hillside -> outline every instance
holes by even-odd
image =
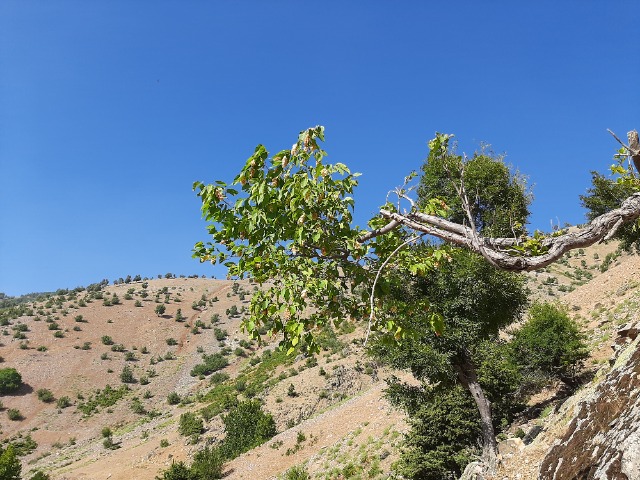
[[[253,286],[247,283],[204,279],[180,278],[122,284],[91,292],[69,292],[27,305],[30,311],[4,326],[5,339],[1,347],[5,367],[14,367],[22,374],[23,385],[17,393],[2,397],[4,410],[18,409],[22,419],[13,422],[3,415],[2,438],[38,446],[23,457],[26,472],[41,469],[56,478],[75,479],[118,478],[152,479],[173,461],[185,459],[209,439],[221,438],[223,430],[219,417],[227,392],[246,398],[257,396],[264,400],[264,408],[274,416],[279,434],[268,444],[229,464],[229,478],[246,478],[259,472],[266,478],[312,456],[319,463],[323,447],[328,453],[319,470],[328,462],[340,469],[352,459],[328,451],[343,442],[357,448],[380,450],[379,438],[391,448],[403,428],[402,415],[390,409],[382,397],[384,373],[366,359],[358,345],[359,333],[346,323],[338,338],[328,330],[322,337],[323,354],[317,358],[289,357],[274,350],[274,345],[256,346],[238,328]],[[209,407],[204,433],[197,446],[178,434],[178,419],[186,411],[198,412]],[[216,375],[191,375],[193,367],[203,363],[202,355],[222,354],[229,364]],[[115,448],[104,448],[103,428],[110,427]],[[126,366],[132,371],[133,381],[125,384],[120,378]],[[42,401],[37,393],[45,389],[52,393],[54,401]],[[168,405],[167,396],[175,392],[181,399],[177,405]],[[374,462],[382,472],[390,466],[390,460]],[[159,304],[167,307],[161,316],[155,312]],[[217,387],[210,379],[223,380]],[[184,318],[177,322],[178,308]]]
[[[119,284],[92,291],[61,292],[26,304],[22,315],[4,322],[2,347],[3,367],[14,367],[22,374],[23,385],[18,392],[3,396],[2,439],[23,444],[23,474],[42,469],[56,479],[152,479],[173,462],[190,458],[204,443],[218,441],[224,435],[220,414],[231,397],[263,399],[264,409],[274,416],[278,433],[272,440],[225,465],[226,479],[275,478],[294,466],[304,464],[313,478],[387,478],[406,427],[403,414],[391,408],[382,395],[389,373],[366,357],[361,349],[362,331],[347,322],[336,332],[325,330],[320,336],[323,353],[316,358],[288,357],[275,350],[275,342],[258,347],[238,327],[254,286],[249,283],[195,278],[171,278]],[[536,298],[562,300],[587,332],[592,352],[584,378],[593,376],[598,368],[608,368],[612,340],[619,325],[636,318],[636,306],[640,299],[640,258],[615,254],[615,245],[608,244],[577,252],[541,272],[530,274],[530,288]],[[542,431],[532,443],[509,450],[515,440],[502,442],[503,461],[498,478],[535,479],[538,465],[567,422],[557,424],[556,414],[568,400],[556,386],[535,397],[528,412],[510,431]],[[194,411],[205,418],[204,430],[197,444],[178,432],[180,415]],[[193,369],[204,362],[203,353],[215,364],[207,371]],[[8,412],[18,409],[21,419],[9,421]],[[156,313],[157,306],[165,305],[165,313]],[[102,435],[107,426],[112,435]],[[130,369],[132,379],[122,372]]]

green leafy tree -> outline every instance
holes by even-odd
[[[532,306],[529,311],[529,318],[514,334],[511,344],[514,358],[518,359],[524,368],[530,372],[538,371],[550,376],[556,377],[568,383],[572,383],[576,370],[588,356],[588,350],[585,340],[585,335],[581,333],[577,324],[568,315],[566,311],[559,306],[547,303],[540,303]]]
[[[191,412],[187,412],[180,415],[179,426],[179,432],[181,435],[191,437],[194,443],[202,432],[203,426],[202,419],[198,417],[195,413]]]
[[[0,394],[4,394],[13,392],[19,389],[22,383],[22,378],[19,372],[14,368],[2,368],[0,371]]]
[[[5,480],[20,480],[21,470],[21,464],[15,452],[13,445],[9,444],[6,448],[0,445],[0,479]]]
[[[224,455],[228,458],[234,458],[241,454],[254,448],[270,439],[277,433],[274,419],[271,415],[263,411],[260,404],[257,400],[248,401],[242,402],[232,409],[223,419],[226,435],[222,448]]]
[[[158,304],[155,308],[155,312],[157,316],[161,316],[165,313],[166,309],[166,306],[163,304]]]
[[[270,159],[266,148],[260,144],[231,184],[219,181],[209,186],[197,181],[194,187],[202,201],[203,216],[211,223],[208,228],[213,241],[207,244],[200,242],[195,245],[194,256],[201,260],[224,264],[232,277],[249,278],[263,285],[252,297],[249,314],[242,323],[254,339],[259,339],[260,327],[266,326],[269,334],[283,333],[282,346],[291,352],[302,341],[312,349],[316,348],[312,331],[326,324],[328,319],[337,320],[362,315],[362,303],[368,299],[367,292],[373,278],[375,264],[408,238],[406,232],[397,230],[370,242],[363,242],[364,231],[352,225],[353,191],[357,183],[357,174],[352,174],[345,165],[324,163],[325,152],[318,144],[325,139],[323,126],[302,131],[292,149],[280,151]],[[433,214],[443,213],[442,202],[432,201],[422,206],[422,211]],[[432,262],[429,256],[424,258],[411,258],[411,268],[425,270]],[[384,220],[375,219],[371,227],[383,226]],[[395,327],[391,320],[388,327]]]
[[[466,256],[446,248],[405,248],[420,241],[421,237],[429,234],[482,255],[490,264],[507,271],[532,270],[545,267],[573,248],[583,248],[615,232],[616,228],[640,218],[640,195],[625,199],[622,208],[611,210],[576,235],[559,231],[547,237],[537,232],[528,237],[525,226],[530,197],[520,176],[512,173],[500,160],[481,152],[468,159],[455,154],[448,135],[438,134],[429,144],[430,152],[417,202],[412,196],[414,174],[407,176],[404,185],[392,191],[398,201],[386,203],[368,223],[368,231],[352,225],[353,194],[358,178],[343,164],[324,163],[326,154],[319,144],[325,139],[322,126],[302,131],[293,147],[269,157],[266,147],[259,145],[231,184],[219,180],[209,186],[197,181],[193,186],[202,201],[202,210],[212,242],[195,244],[194,258],[226,265],[231,278],[247,278],[263,285],[252,297],[249,313],[242,322],[253,338],[260,340],[260,331],[270,335],[282,334],[281,347],[291,353],[299,344],[317,352],[314,334],[332,321],[339,323],[342,319],[368,317],[371,332],[388,332],[394,340],[419,336],[438,338],[431,344],[452,346],[449,354],[432,347],[433,372],[448,378],[452,385],[458,382],[470,391],[481,414],[484,450],[495,459],[495,445],[489,403],[479,383],[476,350],[480,341],[495,340],[497,329],[510,323],[522,308],[521,285],[513,291],[515,302],[498,304],[508,310],[497,312],[485,310],[486,316],[476,316],[481,322],[461,345],[452,342],[457,328],[449,327],[451,311],[460,322],[465,318],[472,293],[500,295],[459,276],[460,286],[471,291],[458,305],[452,300],[447,314],[441,304],[438,289],[421,277],[450,263],[446,260]]]
[[[373,348],[378,356],[396,368],[410,370],[415,378],[427,384],[441,384],[440,392],[460,384],[475,402],[482,430],[483,457],[490,463],[495,462],[496,446],[493,414],[491,408],[491,401],[480,381],[478,367],[482,358],[480,350],[484,342],[497,342],[499,331],[520,317],[527,299],[523,278],[519,275],[499,270],[485,262],[479,255],[462,249],[457,249],[451,252],[452,261],[442,265],[428,276],[410,281],[404,278],[390,284],[391,294],[398,298],[396,315],[406,315],[411,331],[418,332],[426,320],[419,306],[424,298],[429,298],[444,318],[444,327],[440,336],[423,329],[398,345],[381,343]]]

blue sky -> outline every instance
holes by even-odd
[[[590,170],[606,171],[617,145],[606,132],[607,127],[622,135],[639,126],[640,31],[636,24],[640,7],[633,1],[506,2],[446,1],[325,1],[51,1],[3,0],[0,4],[0,291],[11,295],[67,288],[130,275],[155,276],[160,273],[224,275],[223,271],[190,259],[194,242],[207,239],[197,197],[190,191],[193,181],[231,180],[259,142],[273,152],[290,146],[301,129],[319,124],[326,125],[328,161],[338,161],[363,174],[356,196],[356,217],[362,225],[410,170],[418,169],[427,153],[426,141],[437,131],[456,134],[461,151],[470,153],[485,141],[528,177],[534,188],[532,226],[549,229],[550,221],[578,223],[585,219],[577,197],[590,185]]]

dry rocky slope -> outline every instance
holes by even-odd
[[[346,322],[338,332],[323,332],[324,351],[313,360],[304,356],[288,357],[275,351],[276,342],[258,347],[238,328],[254,284],[195,278],[173,278],[108,286],[99,292],[68,292],[28,305],[30,311],[4,326],[0,353],[4,360],[3,367],[15,367],[22,375],[23,385],[17,393],[2,396],[2,439],[23,444],[23,475],[42,469],[54,479],[153,479],[174,461],[186,460],[207,442],[216,442],[224,436],[220,415],[226,394],[247,398],[261,398],[264,409],[274,416],[279,434],[269,442],[226,465],[226,478],[274,478],[293,465],[307,461],[309,471],[320,478],[335,478],[335,472],[367,470],[368,478],[386,478],[405,424],[402,414],[390,408],[382,396],[386,372],[367,358],[360,347],[362,334]],[[200,413],[208,408],[203,432],[197,444],[178,434],[179,416],[186,412]],[[230,364],[219,371],[229,377],[214,385],[211,375],[191,376],[194,366],[203,363],[202,355],[224,354]],[[105,448],[102,430],[109,427],[114,448]],[[132,371],[134,382],[124,384],[120,378],[125,366]],[[49,390],[55,399],[49,402],[39,400],[38,391]],[[168,405],[167,396],[175,391],[183,401],[176,405]],[[21,420],[9,421],[6,411],[19,409]],[[157,305],[165,305],[166,311],[161,315],[154,313]],[[177,322],[179,308],[183,319]]]
[[[29,306],[33,311],[6,324],[0,353],[6,367],[15,367],[22,375],[24,386],[15,394],[2,396],[4,410],[19,409],[23,419],[11,422],[3,412],[0,422],[3,438],[26,444],[23,473],[42,469],[54,479],[153,479],[174,461],[187,459],[207,441],[217,442],[224,434],[218,409],[229,392],[242,398],[260,398],[277,423],[278,436],[225,465],[226,479],[268,479],[281,477],[290,467],[303,464],[312,478],[388,478],[406,427],[404,416],[386,403],[383,393],[387,372],[364,355],[360,346],[362,333],[347,323],[335,336],[325,335],[323,352],[314,360],[301,356],[289,359],[275,352],[275,343],[257,347],[238,328],[253,287],[250,283],[191,278],[171,278],[109,286],[97,295],[84,291],[57,295]],[[575,478],[638,478],[638,376],[640,366],[634,338],[640,300],[640,257],[614,254],[616,246],[609,244],[575,252],[544,271],[531,274],[530,287],[537,298],[562,301],[585,329],[593,352],[587,367],[595,372],[593,380],[568,399],[553,387],[531,401],[539,406],[537,417],[524,420],[511,430],[514,436],[500,443],[501,463],[496,479]],[[192,368],[203,361],[202,354],[224,353],[230,364],[220,371],[230,376],[215,386],[211,375],[191,376]],[[197,445],[178,433],[179,416],[187,411],[200,414],[205,408],[205,430]],[[135,380],[122,390],[121,373],[128,365]],[[37,398],[39,389],[49,389],[57,400],[47,403]],[[109,426],[115,448],[105,448],[102,430]],[[175,391],[183,402],[169,406],[167,396]],[[609,363],[618,331],[617,361]],[[519,427],[528,434],[524,442],[514,435]],[[158,317],[154,308],[165,303],[167,312]],[[107,384],[121,394],[104,395]],[[178,308],[185,318],[176,322]],[[68,406],[59,400],[68,396]]]

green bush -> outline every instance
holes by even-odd
[[[226,357],[220,353],[216,353],[211,355],[203,354],[202,356],[204,363],[194,366],[190,373],[192,377],[193,376],[208,375],[224,368],[228,365],[228,361]]]
[[[120,375],[120,378],[123,383],[134,383],[135,381],[132,369],[127,365],[126,364]]]
[[[22,379],[20,373],[14,368],[4,368],[0,370],[0,394],[4,394],[13,392],[19,389],[22,383]]]
[[[8,409],[7,411],[7,415],[10,421],[19,421],[23,419],[23,417],[20,411],[19,410],[14,408],[15,409]]]
[[[473,449],[480,435],[480,426],[479,415],[470,394],[459,385],[452,388],[432,388],[422,392],[406,391],[394,398],[410,401],[404,405],[410,415],[409,419],[410,427],[400,459],[395,468],[397,472],[405,478],[428,480],[440,480],[446,478],[458,478],[474,453]]]
[[[181,397],[176,392],[172,392],[168,394],[167,399],[167,403],[170,405],[175,405],[180,403],[181,401]]]
[[[44,388],[37,390],[37,395],[39,400],[46,403],[50,403],[54,401],[55,399],[53,393],[49,390],[45,388]]]
[[[529,319],[514,334],[511,344],[514,357],[526,371],[540,371],[547,375],[559,378],[566,381],[573,377],[576,370],[588,356],[588,351],[584,336],[575,322],[571,320],[566,312],[557,306],[549,303],[534,304],[529,311]]]
[[[183,461],[172,463],[171,467],[163,472],[162,477],[155,477],[159,480],[200,480],[196,474],[191,472],[191,470]]]
[[[3,445],[0,445],[0,478],[3,480],[20,480],[21,472],[21,463],[17,456],[13,445],[9,444],[5,449]]]
[[[240,402],[236,407],[232,408],[228,414],[223,419],[226,435],[221,447],[222,452],[226,458],[232,459],[245,452],[260,445],[270,439],[277,433],[274,419],[271,415],[262,411],[260,403],[257,400]]]
[[[221,479],[223,471],[224,457],[219,448],[216,448],[207,446],[195,454],[193,462],[191,466],[191,471],[195,474],[197,479],[202,480],[208,480]]]
[[[284,480],[308,480],[311,478],[307,470],[304,466],[294,466],[285,472],[284,476]]]
[[[187,412],[180,415],[179,426],[179,432],[181,435],[191,437],[195,444],[195,442],[201,433],[203,429],[203,421],[195,413],[191,412]]]

